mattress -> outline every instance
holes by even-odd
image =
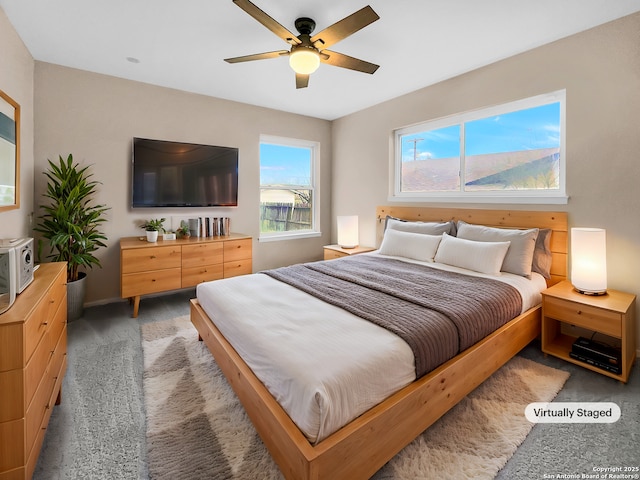
[[[414,357],[411,348],[399,337],[383,328],[266,275],[254,274],[199,284],[196,293],[199,303],[212,321],[283,408],[312,444],[317,443],[415,379]],[[509,274],[490,277],[513,285],[523,297],[523,312],[540,303],[540,292],[547,286],[543,278],[535,273],[531,279]],[[425,267],[442,269],[478,276],[485,275],[441,264],[424,263]]]

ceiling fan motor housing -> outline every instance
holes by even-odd
[[[310,18],[306,17],[302,17],[295,20],[294,24],[297,31],[302,35],[310,35],[315,28],[316,24],[314,20]]]

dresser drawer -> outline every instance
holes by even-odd
[[[56,348],[66,325],[66,308],[59,308],[51,322],[45,335],[26,367],[25,372],[25,409],[30,404],[39,382],[43,375],[48,364],[51,360],[54,353],[58,354]]]
[[[48,315],[50,306],[49,304],[50,300],[48,297],[44,297],[37,305],[33,315],[28,318],[24,325],[24,341],[25,349],[23,362],[26,364],[33,354],[37,346],[41,341],[47,329],[49,321]]]
[[[36,347],[44,334],[49,328],[56,314],[63,305],[66,310],[66,269],[64,273],[57,277],[55,283],[52,287],[37,305],[36,310],[25,323],[24,329],[25,339],[25,364],[30,359]]]
[[[25,421],[23,417],[22,419],[8,422],[0,423],[0,478],[2,478],[5,471],[20,467],[25,464],[27,455],[24,451],[24,443]]]
[[[186,245],[182,247],[182,268],[188,267],[187,268],[213,264],[223,264],[223,242],[211,242],[209,243],[201,243],[193,245]]]
[[[54,387],[49,400],[48,406],[45,410],[45,413],[39,428],[37,431],[32,445],[27,448],[28,453],[27,462],[25,468],[26,474],[24,478],[32,478],[34,472],[45,435],[53,408],[56,403],[56,399],[60,390],[63,377],[66,370],[66,355],[61,357],[62,362],[57,371],[53,370],[52,373],[54,381]],[[53,364],[57,365],[55,358]],[[66,333],[64,337],[66,345]]]
[[[181,267],[140,273],[127,274],[122,276],[122,297],[124,298],[159,292],[181,288]]]
[[[25,400],[24,377],[22,369],[17,369],[4,372],[0,372],[0,423],[18,419],[24,417],[25,405]]]
[[[591,330],[601,332],[614,337],[620,338],[622,334],[622,318],[619,313],[590,306],[578,304],[573,302],[552,297],[546,296],[543,305],[543,315],[552,318],[571,324]]]
[[[42,379],[26,414],[26,453],[30,452],[39,431],[48,409],[53,408],[53,405],[49,405],[49,401],[54,387],[54,381],[51,372],[52,365],[50,363]]]
[[[224,277],[227,278],[242,275],[248,274],[252,273],[252,259],[246,260],[239,260],[231,262],[225,262],[224,267]]]
[[[51,332],[47,332],[27,365],[25,372],[25,396],[23,406],[23,412],[27,409],[32,400],[34,395],[49,364],[53,354],[53,348],[50,347],[51,341]]]
[[[56,385],[61,383],[61,376],[64,375],[64,369],[66,357],[66,329],[59,339],[44,374],[26,414],[26,451],[30,452],[39,435],[48,422],[49,417],[55,404],[57,393]]]
[[[177,246],[162,247],[153,247],[123,250],[121,253],[121,268],[123,274],[165,269],[181,267],[181,247]]]
[[[252,239],[241,239],[239,240],[224,241],[224,260],[225,264],[228,262],[233,262],[239,260],[252,259]]]
[[[184,268],[182,270],[182,287],[184,288],[194,286],[202,282],[215,280],[223,278],[223,263],[213,265],[203,265],[198,267]]]

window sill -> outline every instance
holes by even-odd
[[[470,194],[466,195],[448,194],[436,194],[416,196],[412,195],[390,196],[388,202],[407,202],[430,203],[462,203],[487,204],[567,204],[569,199],[568,195],[547,195],[543,196],[511,195],[474,195]]]
[[[259,242],[268,242],[286,240],[291,240],[307,238],[320,237],[322,232],[312,231],[299,232],[301,233],[293,232],[288,232],[273,234],[262,234],[258,239]]]

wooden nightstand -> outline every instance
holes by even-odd
[[[329,245],[324,247],[324,260],[329,260],[362,253],[370,252],[376,249],[372,247],[360,246],[353,248],[343,248],[338,245]]]
[[[635,295],[608,289],[606,296],[590,296],[577,293],[569,281],[563,281],[542,292],[542,351],[626,383],[636,355],[635,334]],[[621,348],[621,372],[617,374],[599,367],[571,357],[570,353],[576,337],[563,331],[563,323],[566,331],[569,326],[580,327],[597,334],[595,340],[605,343],[614,343],[616,338]]]

